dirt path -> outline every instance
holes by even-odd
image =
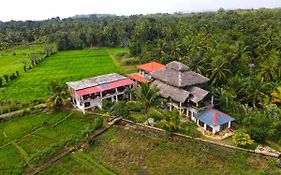
[[[114,55],[113,56],[109,50],[108,48],[107,51],[108,55],[109,55],[116,66],[120,72],[120,73],[124,74],[125,73],[124,68],[123,70],[121,65]]]
[[[22,113],[25,109],[22,109],[15,111],[3,114],[0,115],[0,119],[4,119],[12,116],[18,114]],[[44,104],[45,103],[41,104],[35,106],[33,107],[44,108],[47,106]]]

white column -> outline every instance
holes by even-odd
[[[182,103],[180,101],[179,106],[179,111],[181,114],[182,108]]]
[[[214,101],[214,97],[215,96],[211,95],[211,105],[213,105]]]
[[[100,97],[102,101],[102,92],[100,92]]]
[[[129,85],[129,99],[131,102],[132,98],[132,92],[131,94],[132,85]]]
[[[215,134],[216,132],[214,127],[212,127],[212,133]]]
[[[228,128],[232,127],[231,126],[231,122],[228,122]]]
[[[207,126],[204,122],[204,129],[207,130]]]
[[[169,110],[172,111],[172,105],[173,104],[169,103]]]

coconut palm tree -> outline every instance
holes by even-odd
[[[262,79],[264,81],[268,82],[274,80],[277,76],[277,66],[276,68],[277,63],[277,59],[274,57],[272,57],[262,62],[260,66],[259,75]]]
[[[241,98],[243,99],[240,100],[245,100],[246,102],[250,102],[254,107],[257,104],[261,103],[264,98],[266,97],[265,92],[266,86],[262,81],[262,80],[255,77],[251,78],[249,78],[245,83],[245,93],[248,95]]]
[[[135,93],[136,99],[136,101],[140,102],[143,106],[145,111],[147,112],[149,108],[153,107],[157,107],[161,105],[162,99],[160,98],[159,91],[155,86],[147,84],[141,84],[139,88],[137,88]]]
[[[205,68],[204,66],[205,58],[201,57],[199,54],[195,54],[197,55],[191,56],[193,57],[186,62],[187,64],[190,68],[192,70],[198,73],[203,74],[203,72]]]
[[[54,111],[58,109],[62,106],[65,105],[66,100],[68,97],[68,92],[66,90],[66,86],[64,84],[60,84],[59,82],[54,80],[50,82],[48,87],[49,91],[50,97],[46,102],[47,107],[50,111]]]
[[[227,66],[227,60],[220,56],[215,58],[214,58],[211,63],[211,68],[207,71],[209,71],[210,79],[211,77],[211,82],[212,84],[216,84],[221,81],[224,81],[228,74],[230,74],[230,71]]]
[[[167,111],[159,114],[163,114],[159,117],[161,118],[159,124],[160,127],[164,129],[168,132],[171,133],[176,131],[180,129],[183,124],[183,121],[182,123],[180,114],[181,115],[177,110],[172,110],[174,111]]]
[[[275,103],[281,104],[281,86],[278,87],[278,88],[271,93],[272,98],[272,102]]]

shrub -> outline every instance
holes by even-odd
[[[233,136],[232,139],[233,142],[236,146],[245,147],[252,145],[254,142],[251,138],[249,134],[245,133],[245,131],[241,129],[235,131]]]
[[[150,108],[147,114],[147,118],[152,118],[156,120],[154,121],[158,121],[162,119],[162,114],[160,110],[159,112],[159,110],[154,108]]]
[[[3,80],[1,76],[0,77],[0,87],[4,86],[3,85]]]
[[[110,101],[112,100],[106,99],[102,101],[102,106],[105,111],[108,111],[113,105],[114,104]]]
[[[186,122],[181,125],[181,129],[178,131],[179,133],[187,135],[193,137],[198,137],[200,136],[200,132],[198,131],[197,130],[197,126],[195,122],[188,122],[186,123]]]
[[[117,102],[112,106],[110,110],[111,114],[115,116],[119,116],[128,117],[130,113],[130,111],[126,108],[125,103],[126,102],[119,101]]]
[[[129,101],[126,103],[126,107],[129,111],[134,112],[138,112],[142,111],[143,107],[142,106],[139,102],[135,101]]]
[[[16,71],[16,75],[18,78],[19,74],[19,71]]]
[[[9,81],[9,76],[6,74],[4,74],[3,77],[5,80],[7,84]]]
[[[10,80],[14,80],[16,77],[15,73],[12,73],[9,77]]]
[[[123,58],[121,62],[122,62],[123,65],[134,65],[139,64],[141,60],[138,58],[130,57],[132,58]]]
[[[116,54],[116,57],[119,58],[126,58],[130,57],[130,53],[126,52],[123,52]]]

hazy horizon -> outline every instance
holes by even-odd
[[[55,17],[65,18],[77,15],[92,14],[105,14],[124,15],[145,14],[166,13],[185,12],[183,13],[194,12],[215,11],[222,7],[227,10],[234,9],[242,9],[275,8],[281,7],[281,0],[269,0],[265,1],[261,0],[186,0],[155,0],[151,1],[147,0],[138,1],[128,0],[121,0],[117,1],[111,0],[105,0],[101,1],[93,0],[79,0],[81,1],[73,0],[64,0],[58,1],[52,0],[40,2],[35,0],[28,0],[24,1],[16,0],[10,0],[2,3],[1,2],[0,21],[23,20],[43,20]]]

